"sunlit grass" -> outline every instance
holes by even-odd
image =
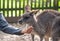
[[[9,17],[11,17],[11,11],[9,11]]]
[[[13,4],[13,8],[15,8],[15,4],[16,5],[14,0],[12,6]]]
[[[36,3],[32,3],[32,8],[36,7],[33,5]]]
[[[3,0],[1,0],[1,8],[3,8]]]
[[[59,7],[60,5],[60,0],[58,3]]]
[[[13,10],[13,17],[15,17],[15,10]]]
[[[53,7],[53,2],[55,1],[51,0],[51,7]]]
[[[7,8],[7,2],[8,4],[7,0],[5,0],[5,8]],[[10,7],[10,6],[9,5],[9,7]]]
[[[19,10],[17,10],[17,16],[19,16]]]
[[[21,17],[23,14],[23,10],[21,10],[21,15],[20,13]]]
[[[5,17],[7,17],[7,11],[5,11]]]

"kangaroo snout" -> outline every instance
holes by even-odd
[[[21,19],[17,22],[20,24],[24,23],[23,22]]]

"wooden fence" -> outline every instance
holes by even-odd
[[[8,22],[18,22],[16,20],[20,18],[19,16],[21,16],[24,12],[24,8],[26,5],[30,5],[32,9],[42,9],[40,10],[47,9],[54,9],[60,11],[60,0],[0,0],[0,13],[1,11],[6,18]]]

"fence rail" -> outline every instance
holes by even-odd
[[[8,20],[9,20],[8,17],[10,18],[14,18],[13,19],[17,17],[17,18],[23,14],[24,12],[24,8],[26,5],[30,5],[32,9],[42,9],[40,10],[47,9],[54,9],[60,11],[60,0],[0,0],[0,13],[1,11]]]

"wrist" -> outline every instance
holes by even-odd
[[[21,32],[19,33],[23,34],[25,33],[21,30]]]

